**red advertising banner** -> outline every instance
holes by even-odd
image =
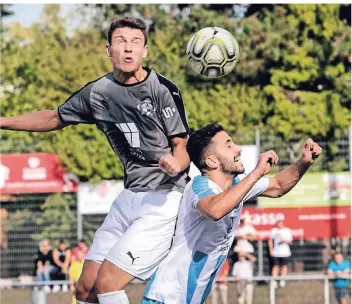
[[[56,154],[48,153],[30,153],[26,154],[4,154],[0,155],[0,193],[3,194],[30,193],[41,193],[64,192],[75,192],[77,189],[77,181],[72,174],[69,174],[61,169],[60,164],[60,160]]]
[[[332,206],[330,207],[314,207],[292,208],[259,208],[245,207],[242,211],[242,218],[246,219],[246,222],[254,226],[260,239],[268,239],[271,230],[279,219],[284,219],[285,226],[291,229],[294,239],[303,239],[305,240],[320,239],[335,237],[351,237],[351,206]]]

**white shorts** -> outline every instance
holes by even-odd
[[[101,261],[105,259],[137,278],[144,280],[148,279],[153,273],[158,265],[168,253],[170,249],[175,228],[178,211],[182,196],[178,191],[134,192],[124,189],[113,203],[111,208],[102,225],[96,232],[92,245],[87,255],[86,260]]]

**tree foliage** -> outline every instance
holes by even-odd
[[[88,5],[96,13],[88,25],[68,30],[71,20],[60,17],[58,5],[46,5],[40,20],[27,29],[14,23],[1,40],[1,111],[3,116],[11,116],[38,110],[56,108],[73,93],[87,83],[111,71],[110,63],[104,52],[106,30],[112,18],[126,14],[142,17],[148,23],[150,30],[149,54],[146,64],[176,83],[182,90],[190,126],[196,129],[210,122],[219,122],[241,143],[253,143],[254,130],[260,128],[262,134],[275,131],[275,137],[284,143],[296,138],[311,136],[317,139],[327,138],[335,139],[345,133],[350,123],[350,52],[350,19],[346,21],[342,9],[349,6],[330,4],[238,5],[202,5],[198,4],[182,5],[171,4],[157,5],[115,4]],[[123,169],[102,133],[92,125],[76,125],[56,132],[46,133],[30,133],[2,131],[2,152],[22,152],[45,151],[58,153],[68,170],[80,176],[81,180],[115,179],[123,177]],[[187,43],[194,32],[205,26],[219,26],[227,29],[235,35],[241,48],[241,55],[235,71],[227,76],[213,81],[204,80],[193,73],[187,62],[185,51]],[[332,161],[337,151],[332,143],[328,148],[327,161]]]

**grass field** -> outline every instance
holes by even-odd
[[[324,286],[322,281],[297,281],[293,282],[289,282],[285,288],[281,289],[277,289],[276,298],[276,304],[324,304]],[[17,288],[11,290],[5,289],[1,290],[0,303],[3,304],[38,304],[31,302],[31,290],[27,288]],[[145,285],[143,284],[136,284],[128,286],[126,290],[131,304],[139,304],[144,291]],[[269,303],[269,287],[266,285],[257,286],[254,288],[254,297],[253,304],[265,304]],[[71,304],[71,293],[61,293],[51,294],[53,293],[47,295],[47,304]],[[237,303],[235,285],[231,282],[229,285],[229,304],[233,304]],[[335,304],[334,296],[332,288],[330,288],[330,304]],[[210,304],[209,299],[206,304]]]

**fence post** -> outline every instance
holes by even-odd
[[[325,277],[324,280],[324,304],[329,304],[329,281],[328,277]]]
[[[33,288],[31,298],[32,304],[47,304],[46,297],[46,293],[42,290],[38,290],[37,288]]]
[[[275,289],[276,289],[274,284],[275,280],[275,279],[272,278],[270,281],[270,304],[275,304]]]
[[[79,197],[79,195],[77,195],[77,239],[79,240],[83,239],[83,231],[82,216],[80,204]]]
[[[258,242],[258,276],[263,276],[263,242],[264,241],[260,240]]]

